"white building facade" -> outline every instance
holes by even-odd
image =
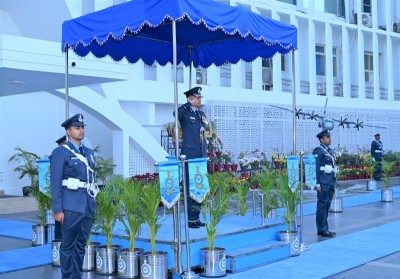
[[[400,77],[396,67],[400,61],[400,0],[260,0],[222,1],[230,5],[240,5],[264,16],[294,25],[298,28],[298,47],[293,64],[291,55],[277,55],[272,59],[201,69],[193,69],[192,83],[202,86],[206,114],[217,123],[218,133],[224,140],[224,149],[237,156],[240,151],[260,150],[270,154],[276,150],[287,153],[292,151],[293,136],[292,113],[268,106],[275,105],[292,108],[292,86],[295,86],[297,108],[307,112],[321,113],[328,97],[327,115],[335,119],[346,118],[350,121],[362,121],[366,124],[387,127],[383,129],[365,127],[360,129],[336,127],[333,131],[333,147],[342,146],[353,152],[370,145],[374,133],[380,131],[385,149],[400,150],[397,138],[400,134]],[[64,21],[126,1],[108,0],[0,0],[0,189],[11,195],[22,195],[21,187],[28,184],[28,179],[20,181],[14,170],[17,164],[8,162],[17,146],[42,156],[50,154],[55,145],[55,141],[66,132],[59,126],[66,118],[65,89],[65,57],[61,50],[61,25]],[[100,156],[113,159],[116,173],[127,176],[155,171],[154,162],[165,160],[167,153],[161,145],[161,129],[163,124],[173,120],[173,79],[171,66],[145,65],[141,62],[129,65],[126,61],[115,62],[108,58],[98,59],[91,56],[80,58],[70,52],[68,65],[70,93],[68,114],[83,113],[87,126],[84,144],[91,147],[100,146]],[[315,136],[320,129],[314,120],[297,119],[296,150],[310,151],[318,143]],[[178,77],[179,103],[186,102],[183,93],[189,86],[189,68],[179,68]]]

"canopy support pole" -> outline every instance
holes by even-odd
[[[67,46],[65,49],[65,119],[68,119],[69,117],[69,69],[68,62],[69,64],[68,57],[69,49]]]
[[[296,51],[292,50],[292,100],[293,120],[293,146],[292,155],[295,156],[296,154],[296,93],[295,82],[296,84],[295,75],[295,52]]]
[[[178,274],[182,274],[182,253],[181,232],[180,217],[181,219],[180,208],[180,200],[174,205],[173,216],[174,240],[174,272]],[[176,27],[176,22],[172,21],[173,48],[173,52],[174,90],[175,119],[175,152],[176,160],[180,159],[179,158],[179,142],[178,109],[178,95],[177,72],[177,50]]]
[[[192,46],[187,47],[189,48],[189,91],[192,87]]]

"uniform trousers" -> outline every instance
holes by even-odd
[[[60,261],[62,277],[64,279],[80,279],[82,275],[82,268],[86,242],[89,236],[93,223],[93,213],[91,213],[87,202],[86,213],[80,213],[67,210],[64,210],[64,221],[61,226],[62,236],[62,241],[60,249]]]
[[[321,185],[321,191],[317,193],[318,202],[317,200],[316,220],[316,224],[318,232],[324,232],[329,231],[329,228],[327,220],[328,216],[328,212],[330,208],[333,197],[334,191],[334,185],[322,184]]]

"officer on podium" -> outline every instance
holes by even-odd
[[[327,218],[328,218],[328,213],[334,193],[334,187],[336,179],[335,176],[338,170],[335,163],[335,158],[333,152],[329,147],[331,143],[331,136],[329,130],[324,130],[316,135],[320,142],[320,145],[313,150],[313,154],[317,155],[316,162],[316,175],[317,183],[315,189],[317,192],[317,196],[316,223],[318,235],[326,237],[333,237],[336,233],[329,230]]]
[[[202,94],[201,93],[202,87],[195,87],[183,93],[187,98],[187,102],[178,108],[178,118],[182,131],[183,138],[182,139],[181,155],[186,155],[186,159],[203,158],[207,156],[206,151],[206,147],[207,143],[206,138],[206,129],[209,124],[209,122],[204,112],[200,110]],[[187,202],[188,210],[188,216],[189,228],[198,228],[205,225],[199,218],[201,204],[189,197],[188,198]],[[186,184],[189,188],[188,175],[186,175],[187,179]]]
[[[94,183],[95,179],[94,168],[95,167],[93,150],[83,145],[82,141],[85,135],[83,116],[80,114],[75,114],[60,125],[65,128],[68,139],[67,143],[58,147],[53,150],[50,161],[50,174],[52,197],[52,203],[55,220],[61,222],[62,242],[60,249],[60,255],[61,273],[63,279],[72,279],[81,278],[83,261],[85,250],[85,245],[93,224],[94,214],[96,207],[95,197],[98,191],[97,185]]]

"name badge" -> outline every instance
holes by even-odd
[[[195,120],[197,118],[193,117],[191,117],[189,118]]]

